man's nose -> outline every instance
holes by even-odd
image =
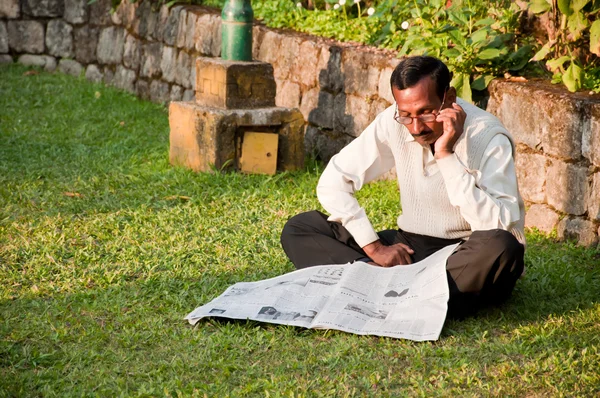
[[[424,123],[419,119],[421,118],[414,118],[412,119],[411,128],[412,134],[417,135],[421,133],[424,129]]]

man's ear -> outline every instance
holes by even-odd
[[[456,102],[457,97],[457,93],[455,88],[450,86],[446,94],[446,104],[451,104],[455,102]]]

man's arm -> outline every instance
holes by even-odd
[[[388,171],[394,166],[393,154],[387,143],[386,137],[390,128],[396,127],[390,123],[395,123],[388,110],[379,115],[365,130],[362,134],[331,159],[320,179],[317,188],[317,195],[323,207],[331,214],[328,220],[339,222],[347,229],[361,248],[379,239],[377,234],[363,209],[354,196],[354,192],[360,190],[364,185]]]
[[[504,135],[498,134],[490,142],[485,150],[481,165],[480,170],[470,170],[453,154],[436,159],[444,179],[450,202],[459,208],[461,214],[470,225],[472,230],[481,230],[498,229],[510,230],[521,218],[519,203],[519,196],[512,147],[508,138]]]

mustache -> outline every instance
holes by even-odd
[[[414,137],[420,137],[428,134],[434,131],[432,130],[427,130],[425,131],[420,132],[422,133],[416,134],[412,134],[412,133],[410,134]]]

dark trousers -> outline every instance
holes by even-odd
[[[383,244],[390,245],[401,242],[412,248],[415,252],[411,257],[413,262],[417,262],[448,245],[463,242],[449,258],[446,267],[450,292],[449,309],[448,313],[449,317],[462,318],[473,314],[481,307],[492,304],[499,304],[509,297],[524,268],[524,248],[513,235],[503,230],[496,229],[484,231],[474,231],[468,240],[439,238],[411,233],[400,230],[386,230],[378,233]],[[287,221],[281,236],[281,243],[285,252],[297,269],[318,265],[331,264],[342,264],[366,258],[366,254],[346,229],[339,223],[327,221],[327,216],[319,211],[311,211],[294,216]]]

